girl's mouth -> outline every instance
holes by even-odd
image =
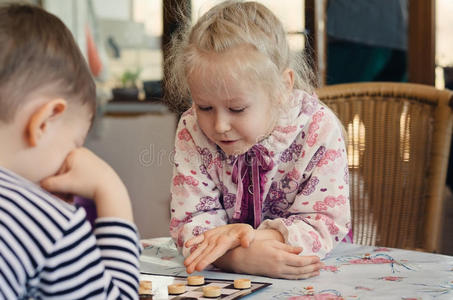
[[[228,145],[234,144],[236,141],[237,140],[231,140],[227,141],[225,140],[220,142],[223,144]]]

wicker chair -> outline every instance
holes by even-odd
[[[335,111],[346,129],[350,176],[350,195],[352,214],[352,224],[355,243],[437,252],[439,249],[444,191],[452,131],[452,110],[453,92],[446,90],[439,90],[431,86],[403,83],[375,82],[332,85],[321,88],[317,91],[319,98],[327,105]]]

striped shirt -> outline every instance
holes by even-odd
[[[134,224],[116,218],[97,218],[93,231],[86,219],[85,209],[78,209],[53,196],[34,184],[5,169],[0,167],[0,299],[137,299],[138,295],[137,291],[139,282],[139,257],[141,250],[137,230]]]

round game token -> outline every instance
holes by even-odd
[[[218,297],[221,295],[221,288],[218,286],[207,286],[203,287],[203,296],[211,298]]]
[[[143,280],[144,281],[140,281],[139,288],[139,294],[142,295],[151,295],[152,293],[152,283],[151,281]]]
[[[139,285],[144,289],[147,289],[152,290],[152,281],[145,280],[141,280]]]
[[[176,295],[181,294],[185,292],[186,292],[186,285],[181,283],[177,283],[179,284],[174,284],[168,285],[168,293],[171,294]]]
[[[206,282],[205,281],[203,276],[188,276],[187,279],[188,285],[193,286],[202,285]]]
[[[239,289],[247,289],[251,287],[251,283],[250,279],[235,279],[234,282],[234,288]]]
[[[139,289],[138,293],[140,294],[138,295],[151,295],[152,293],[152,291],[148,289],[144,288],[140,286]]]

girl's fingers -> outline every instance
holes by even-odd
[[[296,267],[288,265],[284,267],[282,271],[282,275],[286,278],[288,277],[286,276],[294,276],[298,278],[307,278],[312,277],[308,274],[312,274],[318,272],[319,272],[323,265],[322,263],[316,263],[314,264],[308,265],[301,267]]]
[[[250,240],[245,237],[242,237],[240,242],[241,246],[241,247],[246,248],[248,248],[250,245]]]
[[[301,247],[297,247],[293,246],[283,243],[278,243],[278,245],[279,249],[280,249],[293,254],[297,254],[296,255],[302,252],[303,250],[303,248]]]
[[[190,267],[190,269],[201,271],[199,267],[198,266],[199,262],[212,252],[213,249],[215,245],[215,243],[211,243],[207,245],[201,254],[196,257],[191,263],[189,267]]]
[[[251,242],[253,242],[255,235],[255,234],[254,230],[250,230],[248,231],[242,235],[240,242],[241,243],[241,247],[246,248],[248,248],[249,247]]]
[[[187,266],[191,264],[196,258],[200,256],[207,246],[207,243],[200,243],[202,244],[198,244],[197,248],[185,259],[184,264],[185,265]]]
[[[203,242],[205,238],[204,239],[204,234],[201,234],[192,238],[187,241],[186,240],[185,247],[188,248],[189,248],[196,244],[199,244]]]
[[[214,262],[220,257],[224,255],[229,249],[225,244],[218,244],[209,251],[204,257],[200,259],[196,266],[197,271],[201,271],[205,268],[210,264]]]
[[[288,252],[290,252],[290,253],[298,255],[299,254],[303,251],[303,248],[301,247],[297,247],[291,246],[291,250],[290,248]]]
[[[320,260],[318,256],[302,256],[291,254],[287,256],[286,260],[286,264],[290,266],[297,267],[303,267],[313,265],[320,263]]]
[[[283,274],[282,278],[293,280],[304,279],[306,279],[317,276],[321,273],[319,271],[315,271],[313,272],[301,274]]]

